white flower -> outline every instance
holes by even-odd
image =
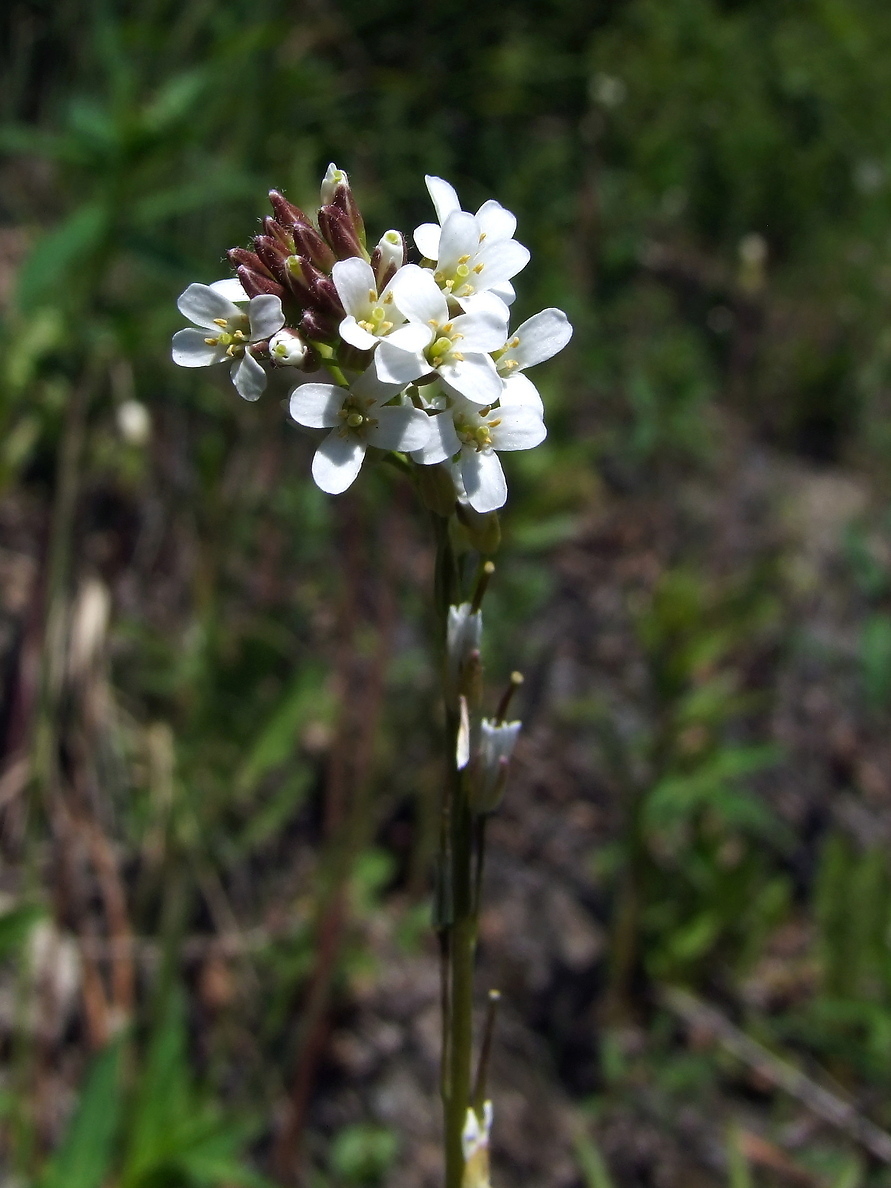
[[[312,466],[313,479],[321,489],[330,494],[338,494],[346,490],[357,477],[369,445],[386,450],[412,451],[423,446],[429,434],[429,419],[426,413],[413,407],[410,403],[386,404],[399,392],[399,386],[380,383],[369,369],[354,382],[349,389],[326,383],[306,383],[294,389],[290,396],[289,409],[291,417],[301,425],[316,429],[332,429],[316,450]]]
[[[486,201],[474,215],[462,211],[455,189],[443,179],[429,175],[424,178],[440,223],[421,224],[414,232],[415,242],[424,257],[437,262],[435,279],[462,305],[476,294],[491,292],[508,306],[515,298],[510,279],[525,267],[531,257],[528,249],[513,239],[517,218],[494,199]]]
[[[430,417],[430,435],[426,444],[411,455],[415,461],[425,465],[437,464],[449,458],[455,459],[467,501],[474,510],[484,513],[496,510],[505,504],[507,496],[507,484],[497,452],[529,449],[541,443],[546,438],[546,429],[539,409],[521,404],[509,404],[494,408],[478,408],[466,401],[455,400],[451,409]]]
[[[543,414],[543,405],[537,389],[527,377],[519,374],[524,370],[552,357],[566,346],[572,335],[572,328],[564,312],[555,308],[548,308],[535,315],[520,326],[508,342],[504,350],[496,358],[496,367],[504,382],[501,404],[526,405]]]
[[[276,333],[269,341],[269,351],[272,361],[280,366],[301,367],[305,360],[307,349],[306,344],[297,332],[288,328],[284,328]]]
[[[499,399],[503,384],[489,353],[504,346],[507,335],[507,309],[499,302],[483,302],[471,312],[451,317],[446,296],[437,285],[429,271],[410,264],[398,270],[390,286],[395,303],[417,331],[423,331],[423,339],[411,352],[391,337],[381,340],[375,358],[376,372],[382,381],[405,385],[434,371],[450,390],[479,405],[490,405]]]
[[[332,202],[338,185],[343,184],[348,184],[348,174],[339,168],[331,161],[322,180],[320,191],[320,197],[321,205],[327,205]]]
[[[381,337],[388,337],[391,343],[405,351],[416,352],[425,346],[428,335],[420,327],[404,324],[407,320],[394,303],[393,286],[396,276],[378,296],[376,277],[369,263],[357,256],[335,263],[332,272],[332,279],[347,315],[339,327],[340,336],[346,342],[362,350],[373,349]]]
[[[505,788],[510,760],[514,750],[521,727],[521,721],[499,722],[483,719],[480,725],[478,749],[475,759],[474,782],[471,797],[474,811],[481,813],[493,812],[499,805]]]
[[[177,303],[179,310],[198,327],[177,331],[172,340],[172,357],[174,362],[183,367],[202,367],[231,360],[231,378],[240,395],[249,402],[258,399],[266,386],[266,374],[251,352],[251,344],[269,339],[284,325],[284,316],[279,298],[271,295],[262,295],[250,298],[246,310],[238,307],[225,293],[235,291],[229,282],[216,282],[214,286],[191,284],[180,296]],[[228,286],[221,293],[219,285]]]
[[[448,610],[446,655],[447,683],[451,697],[456,699],[461,691],[464,676],[473,655],[480,650],[482,634],[482,618],[480,609],[474,610],[471,603],[467,602],[458,605],[451,605]]]

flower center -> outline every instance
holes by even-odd
[[[220,333],[216,336],[205,337],[205,343],[210,346],[224,347],[226,355],[232,358],[242,356],[249,342],[250,324],[248,316],[242,312],[230,319],[214,319],[214,323],[220,328]]]
[[[470,422],[465,420],[456,420],[455,427],[458,438],[464,445],[472,447],[478,452],[491,449],[493,445],[491,432],[500,422],[500,418],[490,422],[481,421],[474,425]]]
[[[369,411],[373,404],[372,400],[365,400],[350,393],[338,414],[342,422],[339,432],[341,436],[346,436],[350,433],[360,437],[365,437],[368,430],[375,427],[378,423],[376,419],[369,416]]]

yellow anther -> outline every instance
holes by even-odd
[[[487,232],[481,232],[479,238],[479,242],[481,243],[485,240],[487,236]]]
[[[392,292],[387,292],[383,299],[385,304],[389,304],[393,302],[393,297]]]
[[[502,368],[509,371],[514,369],[518,367],[519,365],[518,361],[514,359],[511,359],[502,361]]]
[[[380,328],[381,332],[385,334],[389,332],[393,327],[393,322],[385,320],[381,323]]]
[[[458,264],[466,264],[471,257],[470,254],[465,254],[459,257]]]
[[[377,299],[377,293],[375,289],[368,289],[368,299],[369,303],[374,303]]]
[[[520,345],[520,337],[516,334],[510,341],[508,345],[511,348],[515,348]]]
[[[452,355],[453,359],[459,362],[464,362],[464,356],[460,352],[454,351]]]
[[[227,325],[227,320],[222,318],[213,319],[214,324],[218,326],[222,329],[225,329]]]
[[[490,430],[495,428],[502,423],[502,418],[497,418],[497,419],[489,421],[488,423]]]
[[[484,269],[485,265],[482,263],[477,263],[473,268],[473,272],[477,273],[477,274],[481,273]]]
[[[211,346],[215,346],[219,344],[219,338],[211,338],[209,337],[204,339],[205,344]]]
[[[453,322],[448,322],[441,327],[441,329],[443,334],[449,334],[452,330],[453,326]]]
[[[460,296],[468,296],[472,295],[475,291],[475,287],[471,283],[467,283],[460,289],[457,295]]]

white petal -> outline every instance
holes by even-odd
[[[517,221],[514,215],[495,200],[488,200],[479,209],[476,214],[480,230],[485,236],[484,242],[489,243],[511,239],[516,229]]]
[[[438,259],[441,228],[438,224],[429,223],[418,226],[414,232],[414,242],[424,258],[435,261]]]
[[[227,320],[243,316],[243,312],[229,299],[209,286],[195,283],[188,286],[178,299],[177,306],[181,313],[196,325],[210,329],[217,329],[215,319]]]
[[[516,298],[516,293],[514,288],[510,281],[504,281],[490,286],[488,292],[498,297],[507,306],[512,305]]]
[[[541,443],[548,435],[542,418],[535,409],[525,406],[508,405],[498,408],[491,419],[491,434],[493,448],[499,451],[514,451],[532,448]]]
[[[376,408],[373,415],[378,425],[368,431],[368,442],[379,448],[409,452],[421,448],[425,445],[430,433],[430,419],[427,414],[409,405]]]
[[[329,428],[337,425],[341,422],[338,414],[342,409],[348,393],[344,388],[326,383],[311,383],[298,385],[291,393],[289,400],[289,414],[296,422],[310,428]]]
[[[346,312],[360,319],[365,319],[372,303],[371,294],[377,295],[377,283],[373,272],[368,262],[358,257],[352,257],[334,264],[331,275],[338,294]]]
[[[365,456],[366,443],[350,433],[341,436],[340,432],[335,430],[326,437],[319,446],[314,456],[312,466],[312,477],[320,489],[330,494],[340,494],[352,484],[358,474]]]
[[[218,280],[211,283],[209,287],[215,292],[233,302],[248,303],[249,298],[240,281],[235,277]]]
[[[272,337],[284,324],[284,316],[280,299],[276,296],[269,294],[263,294],[251,298],[248,309],[248,314],[250,321],[252,341],[260,341]]]
[[[358,325],[355,317],[351,313],[340,323],[339,330],[340,337],[346,342],[362,350],[370,350],[378,344],[378,338],[362,327]]]
[[[432,328],[424,326],[416,322],[412,322],[397,329],[386,336],[388,344],[410,352],[414,354],[424,350],[431,343],[433,336]]]
[[[507,486],[503,470],[497,455],[494,451],[477,451],[472,447],[463,449],[460,464],[461,473],[469,503],[476,511],[483,513],[496,510],[505,504],[507,496]]]
[[[231,379],[240,395],[246,400],[253,402],[257,400],[265,389],[267,384],[267,378],[264,369],[248,350],[242,357],[233,363],[230,373]]]
[[[449,215],[443,224],[439,245],[438,265],[449,275],[453,272],[462,257],[474,257],[479,249],[479,229],[475,216],[461,211],[455,211]]]
[[[393,383],[402,386],[426,374],[431,368],[422,355],[401,350],[388,343],[386,339],[382,339],[374,357],[374,367],[377,378],[384,383]]]
[[[510,406],[527,407],[533,410],[541,417],[544,413],[544,407],[540,394],[532,381],[526,376],[522,374],[511,374],[503,380],[503,388],[499,405],[503,409]]]
[[[512,239],[482,246],[476,257],[476,265],[483,265],[474,283],[478,289],[483,290],[511,279],[527,265],[531,255],[528,249],[517,241]]]
[[[479,405],[494,404],[500,396],[503,385],[490,356],[482,354],[467,354],[462,361],[446,363],[438,369],[438,374],[448,386],[473,403]]]
[[[426,325],[433,321],[438,325],[448,320],[448,307],[446,299],[429,270],[423,269],[416,265],[409,264],[402,267],[393,278],[390,288],[397,308],[408,318]]]
[[[460,203],[455,189],[444,179],[431,175],[425,175],[425,182],[436,212],[438,219],[441,225],[452,211],[460,210]]]
[[[384,404],[395,396],[404,385],[399,383],[381,381],[373,367],[370,367],[351,383],[351,391],[364,399],[370,399],[377,404]]]
[[[451,320],[455,333],[462,336],[455,344],[460,353],[471,352],[489,352],[498,350],[504,346],[507,339],[507,309],[495,298],[490,308],[480,308],[478,312],[460,315]]]
[[[472,315],[478,315],[485,314],[492,318],[503,322],[505,318],[509,319],[510,313],[506,301],[494,290],[472,294],[474,295],[457,299],[465,313]]]
[[[225,347],[208,345],[205,341],[206,331],[199,329],[189,328],[177,332],[172,338],[172,358],[175,363],[184,367],[201,367],[221,362],[226,358]]]
[[[540,312],[522,324],[511,337],[511,343],[516,338],[520,339],[516,347],[510,346],[501,360],[512,359],[516,361],[520,370],[535,365],[552,357],[566,346],[573,333],[572,327],[563,311],[555,308],[550,308]]]
[[[447,411],[429,417],[429,436],[425,445],[412,453],[413,461],[423,465],[438,464],[460,452],[461,444],[454,427],[452,416]]]

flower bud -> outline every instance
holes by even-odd
[[[265,274],[255,270],[245,264],[240,264],[237,269],[237,276],[249,298],[267,294],[277,296],[281,301],[286,295],[284,288]]]
[[[281,243],[271,236],[256,236],[253,242],[254,250],[262,263],[274,278],[282,278],[285,270],[285,264],[288,254]]]
[[[312,227],[300,227],[295,229],[293,235],[295,251],[311,260],[314,265],[323,271],[329,274],[336,260],[334,253],[319,233]]]
[[[468,795],[471,810],[477,814],[488,814],[496,811],[502,800],[507,779],[509,764],[521,727],[521,721],[497,723],[484,718],[480,724],[479,747],[473,763],[473,768]]]
[[[331,162],[322,180],[320,191],[320,204],[324,206],[333,202],[337,187],[341,185],[349,186],[347,173]]]
[[[480,610],[474,610],[471,603],[467,602],[449,607],[446,634],[446,687],[450,702],[457,703],[459,697],[475,691],[469,687],[476,682],[472,679],[479,670],[479,662],[482,631],[482,618]]]
[[[322,234],[336,256],[340,260],[352,257],[368,258],[349,216],[340,206],[332,204],[319,208],[319,225]]]
[[[275,219],[270,216],[265,216],[262,221],[263,234],[274,239],[280,244],[286,255],[292,254],[295,250],[294,239],[292,231],[284,227]]]
[[[306,341],[324,341],[336,337],[339,320],[324,316],[318,310],[310,308],[303,313],[299,325],[300,334]]]
[[[371,258],[371,265],[376,277],[378,292],[381,292],[397,271],[407,260],[407,248],[404,237],[398,230],[392,229],[384,234],[375,248]]]
[[[269,354],[274,363],[281,366],[303,367],[305,363],[307,348],[301,337],[294,331],[284,327],[269,340]]]
[[[273,210],[275,218],[284,228],[292,229],[303,226],[311,228],[311,221],[301,208],[287,201],[279,191],[272,189],[269,193],[269,200]]]
[[[266,267],[261,261],[257,253],[244,248],[236,247],[229,250],[226,254],[229,261],[236,267],[243,265],[254,271],[267,276],[271,279],[275,279]]]

